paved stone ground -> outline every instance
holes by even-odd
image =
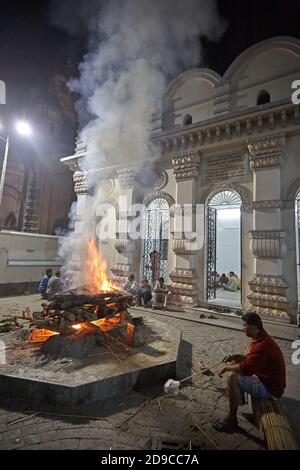
[[[4,297],[0,298],[0,319],[9,318],[13,316],[22,316],[22,311],[27,307],[31,308],[34,311],[42,311],[41,303],[46,301],[42,300],[40,295],[27,295],[25,296],[18,296]]]
[[[107,450],[147,449],[160,447],[161,442],[192,442],[193,448],[216,449],[263,449],[262,435],[248,419],[249,409],[247,405],[240,408],[239,418],[240,430],[233,434],[220,434],[212,428],[211,423],[214,419],[223,416],[227,409],[227,399],[214,390],[221,381],[216,374],[198,376],[192,383],[186,383],[176,397],[167,397],[161,389],[150,387],[146,390],[134,391],[128,395],[106,404],[100,403],[78,409],[69,409],[68,414],[79,414],[93,418],[59,416],[45,413],[34,415],[38,410],[33,410],[28,415],[23,408],[12,401],[0,404],[0,449],[88,449]],[[183,335],[183,359],[179,366],[179,374],[184,377],[190,374],[191,367],[195,373],[208,366],[220,361],[226,353],[241,352],[249,340],[241,332],[193,322],[182,319],[163,316],[165,322],[177,326]],[[300,367],[291,364],[291,341],[277,340],[286,358],[288,385],[284,400],[288,415],[298,441],[300,444],[300,399],[299,395]],[[24,306],[39,307],[41,301],[39,296],[1,298],[0,318],[7,317],[20,312]],[[163,315],[150,311],[144,315]],[[156,394],[157,398],[148,400]]]

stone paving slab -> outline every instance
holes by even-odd
[[[189,308],[182,312],[167,310],[169,311],[152,310],[155,314],[177,319],[185,319],[197,323],[210,326],[220,327],[226,329],[238,331],[242,332],[243,330],[242,324],[240,316],[231,315],[218,313],[200,308]],[[300,338],[300,328],[292,324],[280,324],[276,322],[264,321],[264,326],[267,332],[274,338],[290,341],[294,341],[295,339]],[[132,312],[139,311],[147,313],[149,309],[138,307],[134,307],[130,309]],[[199,317],[203,314],[204,318]]]

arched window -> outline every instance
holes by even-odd
[[[261,90],[257,98],[257,106],[263,105],[269,103],[270,103],[271,98],[269,92],[265,91],[267,90]]]
[[[231,190],[226,190],[219,192],[214,195],[209,199],[209,204],[208,202],[209,207],[213,207],[217,209],[221,209],[225,208],[234,209],[236,205],[237,206],[238,206],[242,205],[242,201],[239,194],[235,191]]]
[[[188,115],[185,115],[183,121],[183,125],[191,125],[193,121],[193,119],[191,115],[190,114],[186,114]]]

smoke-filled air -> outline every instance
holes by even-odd
[[[152,114],[161,111],[162,98],[168,83],[180,73],[202,64],[201,36],[205,36],[211,40],[218,40],[224,32],[225,26],[218,14],[214,0],[94,0],[83,2],[75,15],[72,1],[56,2],[54,10],[59,18],[60,25],[70,29],[74,33],[78,32],[84,27],[88,28],[90,49],[80,66],[80,74],[78,79],[71,80],[70,87],[79,94],[77,108],[81,122],[89,115],[91,120],[80,130],[80,137],[86,142],[87,154],[83,169],[87,170],[120,164],[134,164],[136,169],[153,156],[149,138]],[[85,248],[94,230],[94,219],[98,195],[97,178],[93,177],[95,172],[89,171],[89,184],[94,186],[93,196],[89,197],[88,205],[82,225],[82,236],[76,241],[76,253]],[[72,249],[67,237],[61,249],[67,260]]]

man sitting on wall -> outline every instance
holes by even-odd
[[[234,431],[237,426],[237,411],[240,404],[244,404],[243,395],[246,393],[254,397],[265,399],[279,398],[283,395],[286,385],[286,375],[284,357],[279,347],[263,328],[263,323],[260,317],[254,313],[247,313],[242,316],[244,324],[244,331],[247,336],[252,338],[250,344],[250,352],[245,356],[239,354],[227,356],[222,361],[229,365],[225,365],[218,373],[221,378],[224,373],[228,372],[226,389],[228,393],[229,401],[229,413],[224,420],[215,422],[213,425],[218,431],[230,432]]]
[[[49,281],[52,276],[52,269],[50,268],[48,269],[47,269],[46,273],[41,280],[38,289],[43,299],[47,298],[46,297],[46,292],[48,284]]]
[[[166,285],[163,277],[160,277],[156,282],[155,286],[154,287],[154,296],[152,308],[158,308],[158,304],[162,304],[161,310],[165,310],[166,308],[168,298],[169,294],[169,290]]]

